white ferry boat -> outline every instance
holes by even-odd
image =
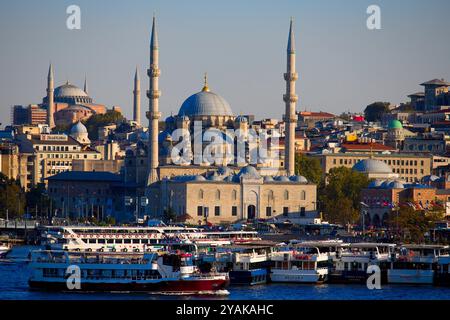
[[[328,277],[330,262],[340,244],[337,242],[306,242],[304,243],[298,243],[289,249],[285,248],[277,252],[272,253],[271,259],[274,264],[271,269],[270,277],[272,282],[287,282],[310,283],[321,283],[327,281]]]
[[[390,267],[387,272],[388,283],[407,284],[433,284],[434,280],[435,272],[439,258],[448,247],[435,245],[405,245],[400,247],[398,255],[395,256],[390,263]]]
[[[5,258],[7,254],[11,251],[11,249],[9,245],[3,244],[0,243],[0,258]]]
[[[235,285],[254,285],[267,283],[269,276],[269,271],[271,254],[273,251],[273,245],[262,245],[258,244],[254,245],[249,243],[250,244],[228,246],[218,249],[216,260],[226,266],[226,270],[229,272],[230,284]]]
[[[353,243],[349,244],[342,244],[338,249],[335,256],[333,258],[333,267],[329,274],[329,281],[335,283],[341,283],[354,282],[358,283],[365,282],[368,277],[367,270],[370,265],[377,265],[381,270],[382,281],[386,282],[386,271],[388,267],[389,260],[394,253],[395,244],[379,243]]]
[[[110,292],[119,291],[154,291],[158,292],[209,293],[224,289],[229,283],[228,275],[224,273],[201,273],[193,263],[192,255],[186,253],[180,254],[167,254],[159,257],[156,253],[145,253],[141,254],[133,253],[122,254],[114,253],[98,253],[58,251],[32,251],[30,265],[32,272],[29,282],[30,287],[36,289],[67,291],[106,291]],[[80,286],[76,286],[76,280],[71,279],[74,275],[78,276]],[[69,267],[74,268],[79,267],[79,271],[74,273]]]
[[[57,250],[82,251],[96,251],[103,252],[107,251],[118,252],[143,252],[163,250],[169,245],[184,243],[193,243],[199,246],[216,246],[235,243],[242,243],[259,240],[257,232],[251,231],[209,232],[203,232],[202,230],[195,228],[173,227],[169,226],[159,227],[94,227],[72,226],[62,226],[60,227],[44,227],[42,234],[42,244],[47,245],[48,249]]]

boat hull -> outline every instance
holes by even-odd
[[[66,281],[48,281],[30,280],[29,283],[30,288],[35,289],[40,289],[52,291],[68,291],[72,292],[83,291],[116,292],[118,291],[143,292],[173,292],[192,293],[211,292],[225,289],[229,283],[229,279],[210,279],[206,280],[183,280],[165,281],[167,280],[147,282],[146,281],[126,282],[119,282],[83,281],[80,285],[80,289],[68,289]]]
[[[397,284],[426,284],[430,285],[433,284],[434,276],[434,270],[413,270],[403,269],[401,270],[388,270],[388,283]]]
[[[298,283],[322,283],[326,281],[328,277],[327,270],[279,270],[281,271],[276,270],[272,270],[270,277],[272,282]]]
[[[267,269],[253,269],[255,270],[241,271],[229,271],[230,285],[254,285],[263,284],[267,283],[268,273]]]

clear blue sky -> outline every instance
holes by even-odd
[[[140,69],[142,86],[142,108],[146,109],[149,103],[144,93],[148,86],[149,35],[153,11],[157,14],[160,46],[161,89],[162,93],[160,107],[164,117],[177,112],[184,99],[201,89],[203,73],[208,71],[211,90],[225,97],[235,113],[253,113],[259,118],[272,117],[281,118],[284,107],[282,100],[286,59],[285,53],[290,15],[295,18],[295,24],[298,72],[300,76],[297,86],[299,97],[298,110],[323,110],[339,113],[346,110],[360,111],[375,99],[397,103],[407,100],[407,95],[421,90],[419,83],[435,78],[450,78],[450,0],[416,0],[321,0],[307,1],[221,0],[165,1],[73,0],[7,1],[1,0],[0,6],[0,122],[7,123],[10,118],[10,105],[39,103],[45,94],[47,69],[50,60],[54,63],[56,86],[68,80],[81,87],[86,73],[88,78],[90,93],[96,103],[121,106],[126,116],[131,116],[133,75],[136,66]],[[82,13],[82,30],[69,31],[66,27],[66,7],[72,4],[80,5]],[[382,30],[371,31],[366,28],[366,9],[371,3],[381,6]]]

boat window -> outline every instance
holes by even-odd
[[[106,242],[105,239],[98,239],[98,243],[100,244],[104,244]]]
[[[118,244],[122,244],[123,243],[123,239],[115,239],[115,243]]]
[[[113,244],[114,243],[114,239],[108,239],[107,242],[109,244]]]
[[[124,243],[126,244],[130,244],[131,243],[131,239],[124,239]]]
[[[87,243],[91,244],[95,244],[96,243],[96,239],[89,239],[89,242]]]
[[[134,244],[139,244],[140,242],[140,240],[138,239],[133,239],[132,242]]]

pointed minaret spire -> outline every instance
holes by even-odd
[[[283,98],[285,105],[285,113],[284,117],[285,127],[285,157],[284,161],[286,173],[289,176],[295,175],[295,130],[297,121],[295,109],[298,98],[295,92],[295,82],[298,78],[298,74],[296,73],[295,60],[295,46],[293,26],[293,20],[291,17],[287,51],[287,72],[283,75],[286,82],[286,92]]]
[[[287,52],[295,54],[295,41],[293,27],[293,17],[291,17],[290,24],[289,34],[288,41]]]
[[[141,110],[141,105],[140,107],[141,102],[140,95],[140,78],[137,66],[136,68],[134,80],[133,102],[133,120],[139,124],[140,126],[141,122],[140,116]]]
[[[87,81],[87,77],[85,74],[84,87],[84,91],[87,95],[88,93],[88,86]]]
[[[149,120],[149,168],[147,185],[149,185],[159,180],[158,174],[159,160],[158,152],[159,152],[158,142],[159,128],[159,120],[161,116],[159,109],[159,98],[161,94],[159,90],[159,78],[160,74],[159,65],[159,58],[158,41],[156,27],[156,19],[153,15],[152,31],[150,45],[150,66],[147,73],[150,79],[149,89],[147,92],[147,96],[149,99],[149,110],[146,115]]]
[[[48,73],[47,98],[47,122],[50,128],[51,129],[55,127],[54,120],[54,76],[53,67],[51,63],[50,64]]]
[[[153,16],[152,29],[151,40],[150,45],[151,49],[155,49],[157,50],[159,46],[158,41],[158,39],[156,27],[156,18],[154,14]]]

